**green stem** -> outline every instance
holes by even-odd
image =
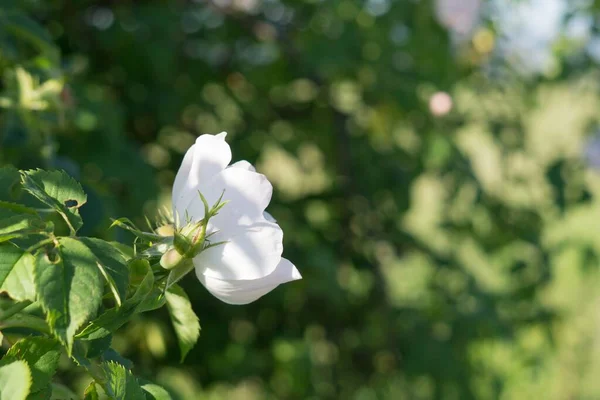
[[[39,242],[33,245],[27,249],[26,250],[27,253],[30,253],[37,249],[46,245],[46,244],[50,244],[54,242],[55,242],[55,238],[53,237],[46,239]]]
[[[10,307],[2,313],[0,315],[0,321],[4,321],[21,311],[32,303],[32,302],[28,300],[24,300],[26,301],[19,302]]]
[[[0,331],[10,328],[26,328],[34,330],[42,333],[51,334],[50,330],[47,324],[43,319],[33,316],[28,316],[28,319],[14,319],[6,321],[0,322]]]

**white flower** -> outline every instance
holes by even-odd
[[[227,203],[208,223],[206,234],[211,243],[226,242],[206,249],[192,259],[200,282],[215,296],[228,304],[246,304],[256,300],[283,283],[301,279],[301,275],[291,262],[281,257],[283,249],[283,232],[273,218],[265,212],[272,196],[272,186],[265,176],[256,172],[253,166],[245,160],[229,165],[232,157],[230,147],[225,141],[226,132],[216,135],[201,135],[186,153],[174,183],[172,195],[174,214],[179,227],[189,222],[196,222],[204,219],[204,206],[198,192],[202,194],[209,204],[214,204],[222,194]]]

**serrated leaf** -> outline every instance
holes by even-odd
[[[183,289],[177,285],[172,285],[166,292],[167,307],[173,324],[178,341],[181,353],[181,361],[183,361],[188,352],[191,350],[196,343],[200,335],[200,326],[198,317],[194,312],[188,297]]]
[[[143,264],[146,269],[146,275],[138,287],[135,293],[131,298],[126,300],[119,308],[115,307],[108,310],[93,321],[77,335],[77,338],[88,340],[96,340],[111,334],[127,322],[128,322],[131,316],[136,313],[138,307],[142,302],[152,291],[154,283],[154,276],[147,261],[144,260]]]
[[[111,348],[109,348],[104,352],[102,356],[102,360],[107,362],[112,361],[122,365],[126,368],[128,369],[132,369],[133,367],[133,362],[130,360],[124,357],[115,350]]]
[[[66,346],[70,355],[72,348],[74,335],[81,326],[93,317],[101,303],[103,292],[103,282],[96,264],[96,257],[88,248],[76,239],[64,237],[59,239],[59,246],[50,254],[40,254],[35,262],[35,279],[39,300],[47,314],[47,321],[53,333]]]
[[[34,263],[34,257],[28,253],[11,243],[0,243],[0,292],[6,292],[9,296],[15,300],[20,301],[28,300],[35,301],[35,289],[33,273]]]
[[[9,349],[7,353],[0,362],[0,365],[5,365],[14,361],[19,360],[25,361],[29,365],[32,379],[31,392],[35,392],[43,390],[50,383],[51,379],[55,372],[60,358],[61,346],[56,340],[45,337],[29,337],[18,341]]]
[[[53,400],[77,400],[78,396],[74,393],[67,387],[63,385],[54,383],[51,384],[52,392],[50,399]]]
[[[120,306],[126,297],[129,280],[129,271],[125,259],[120,251],[116,249],[113,245],[100,239],[92,238],[79,238],[80,241],[90,249],[97,259],[97,264],[101,273],[107,282],[113,294],[118,305]]]
[[[103,369],[108,382],[102,384],[102,386],[109,397],[115,400],[146,400],[144,392],[135,377],[123,366],[114,362],[103,363]]]
[[[24,361],[19,360],[0,367],[0,400],[25,400],[29,394],[32,381],[31,378],[31,373],[27,363]]]
[[[54,171],[30,170],[22,173],[22,180],[23,188],[39,200],[57,211],[63,218],[71,230],[71,234],[75,234],[83,224],[81,217],[78,210],[87,200],[87,197],[80,184],[64,171]]]
[[[147,392],[146,395],[151,400],[172,400],[171,395],[162,387],[158,385],[151,383],[146,383],[142,385],[142,389]]]

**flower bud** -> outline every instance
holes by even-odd
[[[157,234],[164,237],[173,236],[175,231],[174,226],[171,224],[167,224],[157,228],[156,231]]]
[[[188,252],[192,245],[191,245],[190,241],[187,237],[176,231],[174,233],[173,243],[175,248],[179,253],[180,254],[184,255]]]
[[[183,257],[175,248],[169,250],[164,254],[163,254],[160,260],[160,264],[164,269],[169,270],[173,269],[182,263]]]

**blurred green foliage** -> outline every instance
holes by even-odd
[[[117,351],[134,361],[137,373],[165,386],[179,399],[445,399],[600,398],[599,284],[600,208],[599,144],[587,139],[598,125],[599,79],[594,60],[584,49],[588,41],[562,37],[553,42],[551,66],[538,73],[520,74],[511,64],[511,51],[501,51],[502,28],[493,17],[493,2],[481,2],[476,27],[457,33],[456,19],[441,12],[441,1],[344,0],[340,1],[295,0],[133,1],[4,0],[0,8],[0,163],[23,168],[62,168],[83,183],[89,201],[81,209],[87,234],[100,234],[113,217],[127,216],[138,222],[169,205],[171,185],[183,154],[198,134],[228,131],[235,159],[248,159],[275,184],[271,211],[286,233],[284,255],[299,267],[304,279],[276,290],[248,307],[228,306],[211,297],[191,275],[183,284],[203,325],[201,340],[182,364],[166,311],[141,315],[113,340]],[[90,378],[62,365],[61,381],[81,393]],[[565,26],[575,14],[599,19],[595,2],[582,2],[563,16]],[[112,230],[110,239],[125,240],[123,232]]]

